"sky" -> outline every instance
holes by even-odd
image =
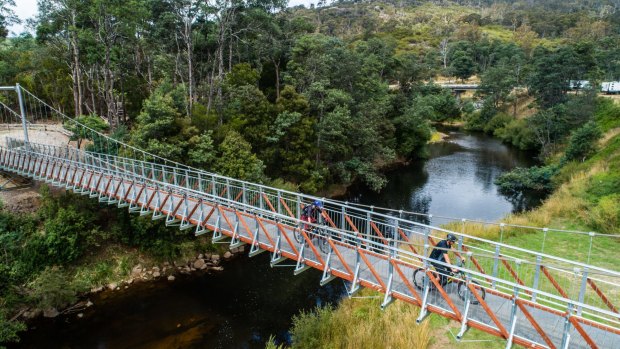
[[[37,12],[37,0],[15,0],[16,5],[13,9],[16,15],[22,20],[22,24],[14,25],[9,28],[10,31],[17,35],[25,30],[25,23],[26,19],[30,18],[35,16]]]
[[[25,30],[25,25],[26,19],[30,18],[35,16],[37,12],[37,0],[15,0],[16,7],[15,5],[14,11],[18,17],[22,20],[22,24],[18,25],[13,25],[8,29],[16,35],[17,35]],[[319,0],[289,0],[289,6],[295,6],[301,4],[308,6],[312,3],[317,3]]]

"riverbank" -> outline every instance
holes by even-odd
[[[537,208],[521,213],[508,215],[502,222],[524,225],[606,233],[617,233],[620,228],[620,108],[616,107],[597,114],[596,121],[604,134],[599,141],[596,153],[585,161],[566,164],[557,176],[557,189]],[[618,271],[618,257],[609,255],[609,251],[617,250],[620,246],[618,239],[602,238],[593,242],[591,253],[587,253],[590,240],[589,235],[565,234],[544,234],[541,230],[535,231],[508,227],[501,231],[498,226],[459,222],[445,226],[467,234],[494,240],[502,239],[504,243],[537,251],[541,250],[541,242],[546,239],[544,252],[571,260],[581,261]],[[365,333],[367,324],[354,321],[357,311],[362,313],[378,299],[383,298],[380,293],[365,290],[364,299],[355,300],[357,310],[349,311],[347,302],[332,311],[323,309],[304,315],[304,321],[297,321],[291,332],[302,334],[312,330],[315,321],[323,320],[316,336],[321,339],[316,347],[331,347],[338,343],[347,343],[349,333]],[[456,347],[465,349],[504,348],[506,343],[498,338],[474,329],[469,330],[464,342],[457,342],[454,336],[461,324],[433,315],[422,324],[429,327],[430,341],[421,343],[423,348],[437,348]],[[416,317],[409,310],[397,308],[396,313],[383,313],[372,319],[375,324],[389,318],[393,324],[408,324]],[[332,333],[329,329],[346,327],[347,331]],[[408,336],[420,330],[415,324]]]
[[[29,325],[41,318],[53,318],[65,314],[79,314],[93,305],[91,299],[100,293],[113,294],[119,290],[129,289],[139,284],[159,281],[174,282],[178,275],[219,273],[223,270],[222,261],[231,260],[245,252],[245,248],[241,247],[230,250],[225,246],[212,244],[206,235],[198,237],[165,227],[160,221],[155,222],[149,217],[132,216],[124,209],[102,205],[91,199],[42,185],[29,188],[3,192],[0,207],[0,239],[3,243],[2,262],[0,266],[0,324],[5,330],[1,332],[0,343],[7,343],[17,339],[17,333],[25,329],[24,323]]]

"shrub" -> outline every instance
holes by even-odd
[[[4,343],[19,342],[18,332],[25,331],[27,326],[24,323],[16,321],[11,321],[7,318],[7,314],[4,306],[0,304],[0,343]]]
[[[597,141],[603,135],[595,122],[591,121],[580,128],[573,132],[566,149],[563,161],[571,161],[575,160],[583,162],[588,157],[592,155],[596,150]]]
[[[511,144],[523,150],[527,150],[536,149],[538,145],[537,145],[534,132],[527,124],[526,119],[517,119],[509,122],[504,127],[498,128],[494,131],[494,135],[502,140],[503,142]]]
[[[615,104],[614,101],[606,98],[598,98],[595,113],[595,119],[599,125],[602,131],[605,132],[616,127],[620,127],[620,106]]]
[[[536,166],[528,168],[517,168],[509,172],[503,174],[497,178],[496,183],[500,188],[500,191],[511,194],[517,194],[529,190],[548,192],[552,192],[553,188],[552,177],[558,172],[559,168],[554,165],[540,167]]]
[[[615,233],[620,224],[620,194],[614,194],[608,196],[602,197],[592,211],[592,223],[599,231],[611,233]]]
[[[51,307],[60,308],[76,301],[76,289],[70,281],[69,277],[65,271],[58,267],[48,267],[36,277],[37,278],[28,284],[31,295],[37,303],[39,308],[44,309]]]
[[[514,119],[512,116],[505,113],[499,113],[494,116],[491,119],[486,125],[484,125],[483,129],[485,133],[492,133],[497,129],[503,128],[504,127],[508,124]]]

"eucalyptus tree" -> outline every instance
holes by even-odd
[[[8,34],[8,27],[13,24],[17,24],[21,22],[15,14],[11,7],[15,6],[14,0],[0,0],[0,38],[6,38]]]

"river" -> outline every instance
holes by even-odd
[[[84,312],[81,319],[75,314],[37,321],[34,328],[25,333],[19,347],[34,348],[264,348],[265,341],[273,334],[279,342],[288,342],[290,338],[289,330],[294,314],[328,303],[337,303],[346,291],[341,281],[335,280],[324,287],[319,286],[320,272],[309,270],[297,276],[293,275],[291,264],[284,262],[282,266],[270,268],[268,253],[252,258],[242,256],[224,263],[224,272],[194,276],[180,276],[173,282],[165,280],[134,285],[127,289],[94,295],[91,299],[95,305]],[[498,175],[514,167],[532,165],[531,155],[507,146],[489,136],[457,130],[446,129],[447,140],[429,146],[429,159],[417,161],[388,173],[389,185],[378,194],[360,186],[351,187],[345,199],[353,202],[449,217],[476,219],[497,220],[509,213],[531,208],[540,200],[536,198],[509,198],[499,193],[494,183]]]

